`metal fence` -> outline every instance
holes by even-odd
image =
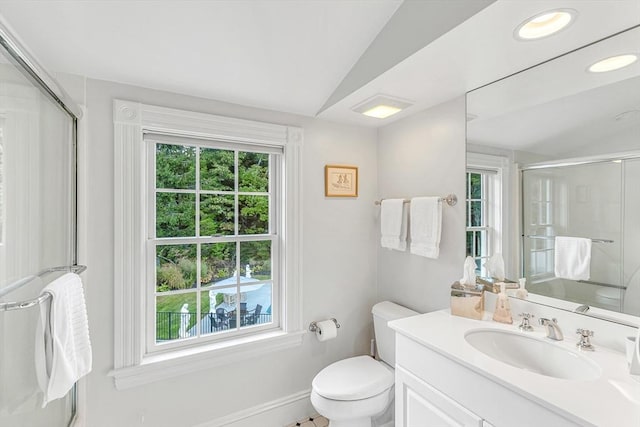
[[[156,312],[156,342],[178,339],[196,335],[196,313],[168,312]],[[203,313],[200,323],[201,334],[213,333],[236,329],[237,325],[237,319],[235,315],[219,317],[214,313]],[[266,313],[257,315],[249,313],[245,315],[241,315],[241,327],[269,323],[273,320],[271,314]]]

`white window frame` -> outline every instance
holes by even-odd
[[[491,173],[491,179],[486,180],[486,186],[487,194],[483,196],[486,200],[484,216],[486,220],[484,227],[472,227],[472,229],[487,229],[488,257],[498,252],[503,255],[507,275],[514,271],[512,267],[513,260],[517,260],[509,241],[510,229],[511,206],[508,197],[510,189],[509,182],[510,174],[509,161],[508,157],[476,153],[467,153],[467,173],[472,172],[478,173],[487,172]]]
[[[203,341],[227,340],[243,335],[255,334],[261,331],[279,329],[280,309],[280,239],[282,224],[280,224],[282,202],[281,168],[284,153],[280,147],[265,147],[260,145],[223,142],[214,140],[179,137],[144,133],[144,138],[147,154],[147,185],[148,189],[147,226],[147,252],[146,321],[146,350],[148,354],[186,347],[190,345],[202,345]],[[217,243],[239,243],[248,241],[271,241],[272,277],[268,280],[250,283],[254,285],[266,283],[272,286],[272,321],[266,324],[248,326],[213,334],[209,334],[157,343],[156,338],[156,310],[150,308],[155,307],[156,296],[193,293],[197,294],[196,318],[201,319],[201,293],[205,291],[226,288],[236,288],[239,295],[242,287],[239,276],[241,271],[240,258],[236,256],[236,284],[204,289],[198,284],[196,289],[173,291],[159,294],[155,293],[156,255],[156,247],[171,244],[191,245]],[[239,152],[257,152],[269,155],[269,189],[265,192],[239,192],[239,170],[235,170],[235,178],[234,190],[229,192],[208,191],[200,188],[199,161],[195,160],[196,184],[193,190],[157,188],[155,180],[156,174],[156,144],[165,144],[206,149],[218,149]],[[220,236],[201,236],[199,230],[199,216],[200,194],[217,194],[233,195],[257,195],[269,197],[269,231],[265,234],[244,235],[239,233]],[[187,237],[157,237],[155,217],[156,209],[156,197],[157,192],[164,193],[195,194],[195,236]],[[234,229],[239,232],[237,204],[235,204]],[[200,251],[197,251],[197,270],[200,277],[201,265]],[[236,310],[236,324],[240,325],[240,310]],[[238,163],[238,156],[234,155],[234,161]],[[201,320],[195,322],[201,325]]]
[[[114,100],[114,320],[114,368],[110,375],[114,377],[117,389],[123,389],[261,355],[268,352],[300,345],[303,338],[301,289],[302,285],[301,255],[302,245],[302,170],[301,166],[303,135],[301,128],[259,122],[174,109],[121,100]],[[281,281],[279,294],[280,316],[277,327],[259,331],[253,334],[239,334],[229,339],[184,345],[161,352],[148,352],[145,340],[145,327],[148,275],[146,253],[148,222],[149,173],[147,162],[148,153],[144,140],[145,132],[191,138],[278,147],[283,149],[284,164],[280,171],[283,187],[279,221],[282,227],[278,236],[281,254],[278,261]]]

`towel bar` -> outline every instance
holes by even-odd
[[[444,201],[445,202],[450,206],[454,206],[457,204],[458,200],[456,195],[454,194],[450,194],[446,196],[444,196],[439,198],[440,201]],[[380,199],[382,200],[377,200],[373,203],[376,205],[381,205],[382,201],[386,199]],[[404,203],[409,203],[412,201],[409,199],[404,199]]]
[[[87,267],[83,265],[75,265],[73,266],[66,266],[54,267],[44,270],[33,276],[28,276],[12,283],[4,288],[0,290],[0,297],[9,293],[14,290],[19,288],[42,276],[55,272],[61,272],[65,271],[79,274],[85,271]],[[6,311],[17,310],[32,307],[38,305],[47,300],[51,296],[47,292],[32,299],[21,301],[0,303],[0,311]]]
[[[526,235],[525,237],[533,239],[539,239],[550,240],[555,239],[556,236],[546,236],[530,235]],[[606,239],[595,239],[591,238],[590,240],[594,243],[614,243],[614,240]]]

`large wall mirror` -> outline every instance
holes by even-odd
[[[486,258],[499,251],[504,255],[507,278],[526,277],[529,292],[570,309],[615,312],[640,317],[640,59],[640,27],[635,27],[471,92],[467,96],[467,201],[468,207],[467,247],[481,271]],[[588,274],[584,275],[584,268],[569,259],[569,265],[557,265],[565,262],[566,251],[556,249],[556,235],[589,239],[591,244]],[[611,59],[597,70],[591,67],[599,61],[624,54],[617,60]],[[616,65],[625,65],[618,69],[603,71]],[[562,258],[556,264],[556,251]]]

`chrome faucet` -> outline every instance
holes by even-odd
[[[546,318],[539,318],[539,323],[545,327],[546,333],[547,338],[554,340],[561,341],[564,339],[562,331],[559,326],[556,319],[554,318],[550,320]]]

